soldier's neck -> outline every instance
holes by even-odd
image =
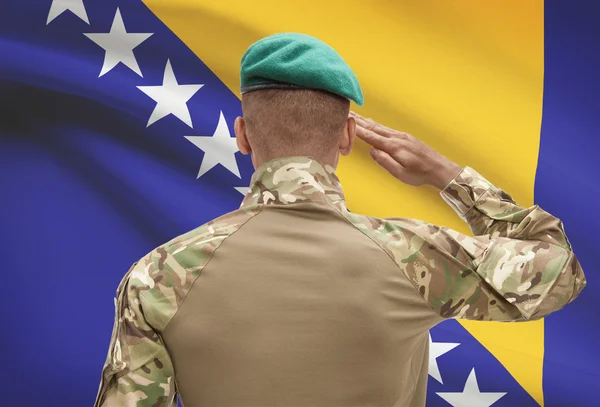
[[[288,157],[293,157],[298,156],[309,157],[317,161],[324,166],[325,165],[329,165],[335,169],[336,169],[339,161],[339,152],[332,153],[328,154],[318,153],[312,153],[310,154],[306,151],[295,153],[290,153],[273,156],[267,156],[256,154],[253,151],[251,154],[252,162],[255,169],[259,168],[263,164],[271,161]]]

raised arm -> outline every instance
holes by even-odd
[[[559,220],[536,205],[529,208],[519,207],[508,194],[492,184],[470,167],[462,168],[439,154],[410,135],[401,133],[355,115],[358,137],[375,147],[374,159],[397,178],[412,185],[432,185],[442,190],[441,195],[470,226],[475,236],[471,237],[447,228],[409,219],[389,219],[390,226],[403,235],[406,245],[401,250],[410,255],[403,257],[396,245],[393,249],[399,266],[428,303],[441,317],[483,320],[512,321],[538,319],[561,308],[574,299],[584,287],[586,282],[582,269],[573,252]]]

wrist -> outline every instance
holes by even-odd
[[[442,190],[453,180],[462,172],[463,168],[458,164],[448,160],[448,162],[441,166],[434,176],[430,184],[431,185],[440,190]]]

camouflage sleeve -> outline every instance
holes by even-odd
[[[573,300],[585,286],[586,279],[567,239],[561,221],[536,205],[529,208],[519,207],[508,194],[492,184],[470,167],[466,168],[440,192],[442,196],[469,225],[475,236],[471,237],[445,227],[434,226],[425,222],[408,219],[390,220],[402,233],[407,242],[410,256],[399,259],[400,267],[430,305],[441,317],[479,320],[518,321],[538,319],[560,309]]]
[[[562,221],[535,205],[526,209],[520,206],[505,192],[491,183],[473,169],[468,166],[439,193],[442,197],[469,226],[475,236],[482,235],[489,235],[493,238],[498,237],[545,242],[558,246],[570,251],[571,247],[563,228]]]
[[[176,407],[176,395],[172,363],[159,334],[145,319],[144,306],[149,306],[142,292],[148,287],[143,280],[143,263],[135,263],[118,286],[115,301],[115,319],[107,358],[102,371],[101,381],[94,407],[151,407]]]

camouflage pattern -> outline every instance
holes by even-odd
[[[529,208],[519,207],[508,194],[492,184],[472,168],[467,167],[440,192],[441,196],[469,225],[476,237],[471,237],[445,227],[436,226],[420,220],[402,218],[380,219],[352,213],[347,210],[341,185],[332,167],[323,165],[308,157],[289,157],[265,164],[254,174],[252,188],[243,203],[242,207],[264,204],[287,204],[307,200],[322,201],[336,208],[356,227],[381,247],[394,261],[436,313],[443,318],[460,318],[478,320],[515,321],[538,319],[561,308],[575,298],[585,285],[586,281],[579,263],[573,253],[560,221],[536,205]]]
[[[332,204],[341,210],[346,210],[344,196],[339,179],[330,165],[321,166],[317,161],[307,157],[297,156],[272,161],[264,164],[252,175],[250,188],[242,203],[241,208],[264,204],[286,204],[304,201],[320,201]]]
[[[253,174],[251,186],[239,209],[212,221],[157,248],[134,265],[119,284],[115,301],[115,324],[95,406],[175,406],[176,390],[173,365],[161,337],[164,330],[215,251],[225,239],[258,214],[265,205],[283,205],[312,201],[330,205],[366,236],[385,251],[424,299],[423,305],[440,318],[461,318],[479,320],[514,321],[537,319],[561,308],[577,296],[586,283],[581,267],[573,253],[560,221],[537,206],[526,208],[518,206],[509,195],[492,184],[468,166],[439,193],[470,226],[475,237],[419,220],[402,218],[380,219],[352,213],[347,209],[341,184],[332,167],[320,165],[314,158],[298,156],[274,160],[264,164]]]
[[[466,167],[441,193],[442,197],[470,227],[474,235],[490,234],[492,238],[502,236],[516,239],[544,241],[571,250],[561,221],[543,210],[537,205],[527,208],[519,207],[508,194],[492,184],[470,167]]]
[[[214,252],[224,240],[260,211],[255,207],[232,212],[178,237],[154,250],[132,266],[118,287],[115,300],[115,321],[107,358],[103,370],[95,407],[123,406],[150,407],[176,406],[176,393],[172,362],[161,338],[161,334]]]

